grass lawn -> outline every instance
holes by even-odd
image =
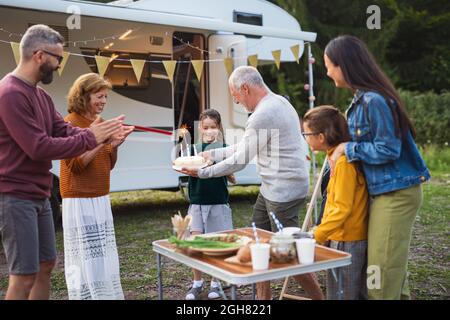
[[[185,215],[188,205],[179,192],[157,191],[138,191],[125,193],[116,193],[111,195],[115,220],[116,236],[121,266],[122,284],[126,299],[157,299],[156,263],[151,244],[153,240],[165,238],[171,234],[170,217],[179,210]],[[409,261],[410,283],[413,299],[449,299],[450,282],[449,253],[450,174],[441,173],[424,186],[424,203],[415,223]],[[164,294],[166,299],[183,299],[191,281],[191,269],[164,258]],[[230,200],[235,228],[248,226],[251,219],[252,207],[258,191],[258,187],[251,186],[247,187],[232,187]],[[52,299],[67,299],[64,275],[62,231],[58,229],[57,234],[58,264],[52,277]],[[7,273],[3,251],[0,251],[0,298],[3,298],[7,285]],[[245,286],[238,289],[239,298],[250,298],[251,286]],[[274,297],[278,297],[283,280],[272,282]],[[301,293],[301,290],[291,283],[290,293]],[[318,277],[322,285],[324,284],[324,272],[320,272]]]

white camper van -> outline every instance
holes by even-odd
[[[259,0],[164,0],[117,1],[106,4],[83,1],[49,0],[44,1],[24,0],[0,0],[0,40],[20,42],[20,36],[32,24],[47,24],[61,33],[67,42],[64,50],[74,54],[70,56],[61,76],[56,75],[52,84],[44,87],[52,96],[60,114],[66,115],[66,95],[71,85],[80,74],[98,71],[93,55],[112,56],[118,57],[108,65],[105,75],[113,84],[104,114],[105,119],[125,113],[127,123],[144,127],[158,129],[153,132],[133,132],[120,149],[119,159],[111,178],[111,191],[146,189],[178,188],[181,176],[171,168],[171,156],[175,138],[169,134],[181,125],[187,125],[193,134],[195,121],[203,110],[209,108],[217,109],[222,115],[224,129],[234,129],[234,136],[226,142],[234,143],[243,132],[248,115],[242,107],[234,104],[228,92],[227,82],[228,74],[223,62],[223,58],[233,58],[234,67],[247,64],[247,56],[257,54],[260,64],[273,63],[272,50],[282,49],[281,61],[295,61],[290,47],[299,43],[301,56],[305,41],[314,42],[317,34],[302,31],[298,21],[282,9],[267,1]],[[0,42],[0,78],[15,68],[16,63],[9,43]],[[258,184],[259,180],[253,163],[235,175],[239,184]],[[128,59],[142,59],[150,62],[145,64],[142,77],[138,82]],[[172,84],[167,76],[162,64],[163,60],[175,60],[187,63],[178,63]],[[189,60],[207,60],[201,81],[197,80]],[[56,180],[59,175],[59,161],[54,161],[52,170]],[[80,29],[75,28],[78,17]]]

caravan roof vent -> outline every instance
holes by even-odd
[[[259,26],[263,26],[263,15],[261,14],[247,13],[243,12],[233,11],[233,22],[241,23],[246,24]],[[261,38],[261,36],[249,35],[245,35],[249,38]]]

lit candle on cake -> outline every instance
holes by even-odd
[[[186,133],[188,132],[187,127],[187,125],[183,124],[180,128],[182,138],[181,145],[181,151],[182,151],[181,155],[182,157],[184,156],[183,149],[183,143],[186,147],[186,156],[190,156],[190,149],[188,144],[186,140]]]
[[[196,145],[194,143],[193,148],[194,152],[194,156],[198,156],[197,155]]]

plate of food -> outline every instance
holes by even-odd
[[[173,161],[173,165],[172,168],[177,171],[181,171],[183,167],[184,168],[196,168],[198,169],[203,168],[209,165],[209,164],[203,157],[199,156],[186,156],[182,157],[179,157]]]
[[[195,252],[200,252],[206,255],[217,256],[229,254],[233,253],[237,251],[251,240],[251,238],[234,234],[216,233],[218,234],[212,234],[198,235],[194,236],[187,240],[180,240],[173,237],[168,240],[179,248],[187,248]]]

